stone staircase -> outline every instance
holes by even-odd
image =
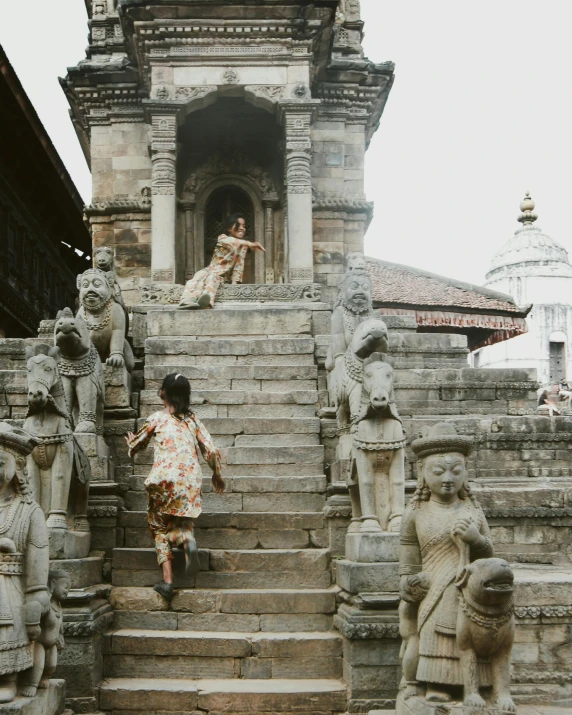
[[[160,408],[157,389],[166,373],[180,371],[190,379],[195,412],[205,423],[221,450],[227,490],[222,497],[212,493],[208,476],[204,480],[204,510],[196,525],[202,569],[192,589],[184,575],[182,554],[178,553],[174,562],[176,593],[170,606],[150,587],[161,578],[146,523],[144,481],[153,460],[150,448],[137,455],[119,524],[123,547],[114,549],[112,602],[115,612],[114,629],[106,637],[103,683],[100,692],[100,709],[115,715],[194,712],[235,714],[293,712],[303,715],[330,715],[346,711],[346,687],[342,680],[342,638],[333,629],[336,595],[322,510],[325,504],[324,447],[319,445],[318,392],[310,309],[258,307],[253,311],[226,306],[198,314],[156,310],[147,316],[148,337],[145,344],[145,388],[140,397],[141,418]]]

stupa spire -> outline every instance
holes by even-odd
[[[529,191],[527,191],[525,197],[520,203],[521,215],[516,219],[524,225],[531,225],[537,220],[538,216],[534,213],[535,203],[531,197]]]

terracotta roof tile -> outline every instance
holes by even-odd
[[[528,306],[524,308],[516,305],[510,296],[482,287],[464,283],[408,266],[392,263],[366,256],[368,270],[372,276],[374,304],[401,304],[405,306],[429,306],[437,308],[454,308],[475,311],[492,311],[525,316],[529,310]]]

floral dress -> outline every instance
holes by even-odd
[[[160,411],[151,415],[129,443],[129,456],[148,445],[151,437],[155,436],[153,468],[144,483],[148,496],[148,521],[151,532],[154,537],[160,565],[163,561],[172,558],[171,545],[185,540],[185,520],[198,517],[202,511],[201,504],[202,475],[198,459],[198,450],[214,472],[220,475],[221,457],[208,431],[197,417],[191,414],[183,418]]]
[[[221,283],[227,282],[236,284],[242,282],[246,254],[249,247],[243,245],[236,239],[223,234],[218,238],[211,262],[209,266],[197,272],[186,284],[182,295],[181,302],[196,302],[203,293],[210,295],[211,305],[214,305],[216,293]]]

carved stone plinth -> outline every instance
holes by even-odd
[[[398,591],[398,562],[379,562],[361,563],[345,559],[337,562],[336,569],[336,576],[337,584],[346,591],[353,594],[362,593],[378,592],[382,589],[389,591]]]
[[[17,696],[12,702],[5,704],[0,704],[0,715],[59,715],[64,711],[65,707],[66,684],[64,680],[60,679],[50,679],[48,688],[38,690],[36,696],[32,698]]]
[[[488,706],[483,708],[466,706],[459,702],[443,703],[429,703],[422,697],[413,697],[403,700],[403,694],[400,692],[397,698],[396,707],[396,715],[505,715],[506,712],[494,706]],[[375,711],[369,713],[369,715],[375,715]]]
[[[119,367],[113,367],[108,365],[104,365],[105,397],[105,408],[110,409],[115,408],[130,407],[132,386],[131,374],[127,370],[125,366]]]
[[[89,531],[74,531],[70,530],[52,529],[49,535],[50,559],[80,559],[88,556],[90,550],[91,534]]]
[[[67,559],[51,562],[50,567],[64,570],[69,574],[71,582],[72,589],[83,589],[102,582],[102,558],[94,556],[78,559]]]
[[[97,711],[96,689],[102,677],[103,655],[103,635],[112,624],[113,614],[108,599],[110,586],[98,586],[71,590],[64,604],[64,633],[67,647],[60,655],[57,673],[66,679],[66,700],[68,705],[75,713],[91,713]]]
[[[378,533],[358,533],[348,533],[346,536],[346,548],[345,552],[347,560],[360,563],[398,562],[399,534],[386,532]]]
[[[105,442],[102,435],[85,433],[74,435],[84,451],[89,461],[91,470],[91,483],[103,481],[108,481],[113,479],[113,464],[110,458],[110,452],[109,448]]]
[[[334,618],[334,626],[342,636],[345,660],[344,667],[344,678],[348,687],[348,713],[363,713],[372,708],[390,709],[395,707],[395,694],[400,677],[399,662],[400,641],[397,610],[398,594],[379,594],[350,598],[348,602],[342,604]],[[341,597],[347,599],[349,595],[342,592]]]

